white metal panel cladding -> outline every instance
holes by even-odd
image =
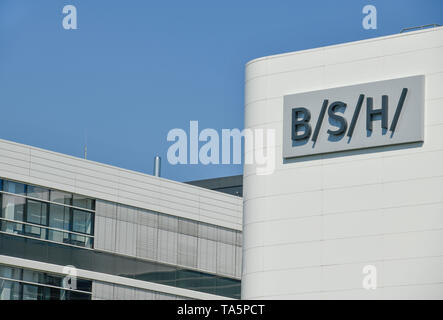
[[[241,230],[242,213],[242,198],[190,185],[116,167],[12,142],[0,139],[0,176],[4,178],[66,191],[144,209],[156,211],[198,221],[215,224],[229,228]]]
[[[443,247],[443,157],[443,59],[443,27],[420,31],[263,58],[249,62],[246,71],[245,102],[246,106],[245,128],[271,127],[277,130],[277,136],[283,133],[283,102],[286,95],[425,74],[425,97],[424,142],[347,151],[341,153],[310,156],[282,161],[283,135],[277,139],[274,174],[256,176],[256,165],[245,166],[244,189],[244,210],[242,299],[441,299],[443,295],[442,275]],[[376,290],[367,290],[362,287],[363,269],[367,265],[377,266],[378,283]],[[395,98],[389,100],[389,107],[395,110],[402,87]],[[325,118],[321,130],[334,127]],[[350,105],[348,111],[353,111],[358,94]],[[351,112],[346,116],[349,125],[352,118]],[[314,115],[311,120],[314,131],[316,120]],[[374,101],[374,107],[381,108],[381,103]],[[372,125],[380,127],[380,120]],[[389,126],[393,118],[389,115]]]
[[[231,277],[240,278],[241,274],[241,232],[227,228],[167,215],[151,211],[96,199],[95,242],[95,248],[102,250],[186,267],[192,270],[200,270]]]
[[[424,138],[424,76],[409,77],[315,91],[284,96],[283,127],[283,157],[287,158],[340,151],[414,142],[422,142]]]

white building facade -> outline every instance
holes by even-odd
[[[31,300],[58,299],[236,299],[240,298],[242,205],[242,198],[231,195],[124,169],[8,141],[0,140],[0,300],[21,299]],[[65,282],[75,279],[75,287]]]
[[[443,27],[261,58],[249,62],[246,67],[245,116],[245,128],[276,129],[276,145],[265,147],[265,152],[275,152],[275,170],[267,175],[257,175],[255,165],[246,165],[244,175],[244,201],[242,299],[443,299]],[[325,93],[324,99],[344,91],[340,88],[364,84],[359,90],[380,81],[400,79],[399,89],[394,97],[389,96],[389,126],[397,106],[403,79],[416,76],[423,81],[423,96],[417,98],[412,106],[410,98],[421,89],[410,89],[402,112],[412,112],[411,108],[422,108],[409,125],[420,135],[421,128],[424,135],[414,140],[416,136],[402,144],[371,145],[371,134],[361,137],[366,141],[356,149],[331,150],[314,154],[314,150],[334,141],[317,141],[318,145],[305,150],[303,156],[297,157],[297,145],[292,140],[293,156],[285,157],[284,145],[291,136],[284,124],[289,114],[284,114],[287,101],[294,103],[314,92]],[[364,128],[367,109],[365,98],[356,131]],[[319,133],[325,137],[327,128],[336,128],[337,123],[325,119]],[[398,130],[407,130],[404,126],[406,113],[402,113],[398,120]],[[312,135],[315,130],[318,113],[313,112],[311,122]],[[355,91],[355,101],[351,101],[346,110],[352,110],[361,92]],[[374,98],[374,109],[382,107],[381,96]],[[352,113],[343,112],[347,119],[347,129],[351,126]],[[380,92],[394,88],[389,84],[380,86]],[[383,119],[374,118],[373,127],[379,127]]]

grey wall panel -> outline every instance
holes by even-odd
[[[242,232],[237,232],[237,234],[236,245],[241,247],[243,246],[242,241],[243,241]]]
[[[120,204],[118,204],[117,209],[117,219],[119,220],[128,222],[133,223],[137,223],[138,217],[138,212],[137,208],[124,205]]]
[[[99,216],[95,216],[95,231],[94,246],[96,249],[100,249],[114,252],[116,249],[115,245],[116,243],[116,220],[107,217]]]
[[[158,218],[159,214],[155,212],[147,210],[141,209],[139,209],[138,216],[138,224],[151,227],[154,228],[158,228]]]
[[[158,215],[159,223],[159,227],[160,229],[169,231],[177,233],[178,231],[178,217],[161,214]]]
[[[158,236],[158,229],[142,225],[138,225],[137,240],[137,257],[148,258],[146,259],[157,260]]]
[[[163,230],[158,230],[158,249],[157,256],[159,261],[173,264],[177,264],[177,233],[169,231]]]
[[[135,298],[135,288],[122,286],[116,285],[114,285],[114,300],[134,300]]]
[[[199,226],[199,238],[202,238],[215,241],[218,241],[218,229],[216,226],[203,223],[200,223]]]
[[[153,300],[154,298],[154,293],[151,291],[140,289],[135,289],[135,300]]]
[[[123,221],[117,221],[116,245],[116,252],[127,255],[136,256],[137,229],[136,224]]]
[[[240,278],[241,274],[241,232],[229,229],[154,212],[121,205],[116,206],[111,203],[100,201],[98,209],[100,213],[96,217],[96,231],[95,248],[141,258],[198,269],[208,272]],[[108,216],[117,216],[118,220],[112,219]]]
[[[154,295],[154,300],[176,300],[177,298],[177,296],[163,293],[156,292]]]
[[[95,228],[94,232],[95,236],[94,241],[94,248],[96,248],[103,249],[105,245],[105,239],[104,241],[105,231],[105,218],[100,216],[95,216]]]
[[[110,283],[98,281],[94,281],[92,288],[92,299],[95,300],[174,300],[179,299],[183,300],[187,300],[190,298],[178,296],[170,294],[143,289],[121,285]]]
[[[236,254],[235,261],[235,277],[241,278],[242,272],[242,247],[238,246],[235,246],[235,256]]]
[[[202,270],[214,273],[218,272],[217,271],[217,242],[211,240],[200,238],[198,240],[198,268]]]
[[[191,236],[182,234],[178,234],[178,264],[181,265],[190,267],[195,268],[197,267],[197,255],[198,253],[197,248],[198,238]]]
[[[235,257],[236,255],[235,250],[235,246],[219,242],[217,245],[217,273],[223,275],[234,276],[236,271],[235,262]]]
[[[108,300],[112,300],[114,297],[114,285],[110,283],[101,282],[97,281],[93,281],[92,288],[92,299]]]
[[[116,219],[117,208],[117,204],[112,202],[100,200],[98,198],[96,201],[96,215],[103,216],[111,218]]]
[[[237,239],[237,232],[233,230],[224,228],[218,227],[217,234],[218,232],[218,241],[221,242],[229,244],[236,245]]]
[[[182,234],[184,234],[196,237],[198,236],[198,222],[180,218],[178,222],[178,232]]]

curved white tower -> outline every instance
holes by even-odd
[[[255,165],[245,165],[244,180],[244,233],[242,291],[242,299],[336,299],[443,298],[443,59],[443,27],[261,58],[249,62],[246,67],[245,128],[275,129],[275,168],[262,176]],[[347,140],[361,93],[363,97],[350,142],[338,147],[337,142]],[[307,142],[298,141],[306,128],[297,125],[308,119],[311,129]],[[313,138],[324,100],[327,100],[316,143]],[[347,105],[343,110],[333,109],[331,102],[341,102]],[[327,129],[335,131],[345,129],[342,137],[328,134]],[[346,118],[346,127],[338,122],[334,115]],[[402,93],[405,97],[402,108],[396,117]],[[392,131],[395,116],[398,126]],[[302,157],[297,153],[304,146]],[[265,153],[274,150],[265,146]],[[334,89],[315,93],[311,91]],[[374,132],[368,129],[372,123]],[[295,111],[295,120],[290,118]]]

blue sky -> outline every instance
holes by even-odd
[[[166,160],[166,152],[171,143],[166,141],[167,132],[173,128],[188,129],[190,120],[198,120],[201,128],[243,128],[244,66],[247,61],[258,57],[398,33],[402,28],[432,23],[443,24],[443,0],[356,0],[262,1],[256,0],[226,1],[68,0],[0,0],[0,99],[1,115],[0,138],[82,157],[86,131],[88,147],[88,159],[152,174],[153,158],[157,153],[163,158],[162,175],[166,178],[183,181],[238,174],[242,172],[242,165],[169,165]],[[362,8],[368,4],[376,5],[378,30],[362,29]],[[78,30],[63,30],[63,5],[74,4],[77,8]]]

